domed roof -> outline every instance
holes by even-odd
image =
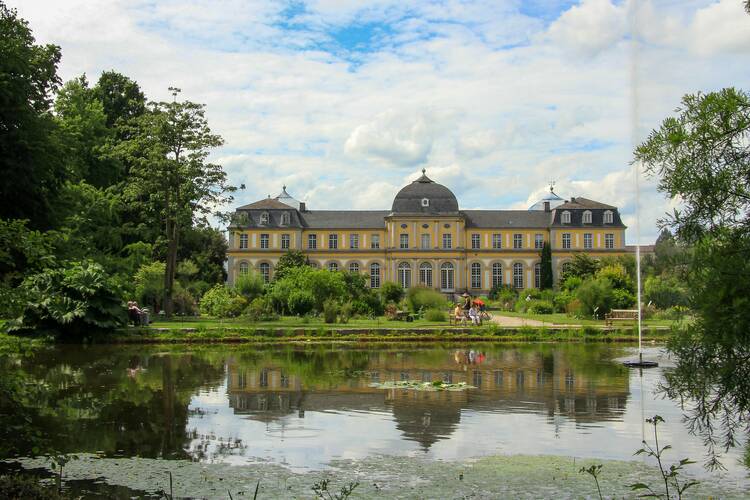
[[[421,177],[406,186],[400,190],[394,199],[392,206],[392,212],[407,213],[453,213],[458,212],[458,203],[456,197],[448,188],[429,179],[425,174],[425,170],[423,168]]]
[[[279,195],[275,197],[275,199],[289,206],[299,210],[301,202],[295,199],[290,195],[286,192],[286,187],[284,184],[282,191]]]
[[[557,195],[553,190],[554,186],[550,186],[549,192],[540,200],[532,205],[529,209],[531,211],[542,211],[545,209],[544,204],[545,202],[549,202],[550,210],[554,209],[561,204],[565,203],[565,200]]]

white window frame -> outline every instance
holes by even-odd
[[[283,214],[282,212],[281,224],[284,225],[289,225],[290,223],[290,215],[288,212],[284,212]]]
[[[540,289],[541,289],[541,263],[537,262],[534,266],[534,282],[535,288]]]
[[[513,285],[515,289],[524,289],[524,275],[523,264],[518,262],[513,264]]]
[[[328,236],[328,248],[331,249],[338,249],[338,234],[336,233],[330,233]]]
[[[239,249],[248,249],[248,241],[249,239],[248,234],[240,234],[239,241]]]
[[[495,249],[502,249],[502,233],[494,233],[492,236],[492,248]]]
[[[583,248],[586,249],[593,249],[593,234],[591,233],[584,233],[583,236]]]
[[[311,233],[313,234],[308,234],[308,246],[307,244],[308,249],[317,249],[317,234],[315,233]]]
[[[267,212],[263,212],[261,215],[260,220],[260,224],[268,224],[269,222],[269,213]]]
[[[259,273],[263,279],[265,284],[270,282],[270,264],[269,264],[265,262],[261,262],[258,267],[259,269]]]
[[[503,286],[503,267],[502,263],[495,262],[492,266],[492,284],[493,288],[497,286]]]
[[[350,249],[358,249],[359,247],[359,234],[355,233],[351,233],[349,236],[349,243]]]
[[[562,233],[562,249],[571,249],[571,233]]]
[[[480,263],[475,262],[471,264],[470,271],[470,284],[471,288],[476,289],[480,289],[482,284],[481,281],[481,273],[482,271]]]
[[[571,221],[571,213],[568,211],[563,211],[561,215],[561,223],[565,224],[569,224]]]
[[[370,288],[375,289],[380,288],[380,263],[370,263]]]
[[[332,261],[327,264],[327,269],[332,272],[337,272],[339,269],[338,263],[334,261]]]
[[[370,248],[373,249],[379,249],[380,247],[380,235],[378,234],[373,234],[371,235],[370,244]]]
[[[348,267],[350,273],[359,273],[360,271],[360,266],[358,262],[350,262]]]
[[[544,245],[544,235],[540,233],[536,233],[535,236],[535,249],[542,249]]]
[[[614,233],[606,233],[605,236],[605,249],[614,249],[614,243],[615,239],[614,237]]]
[[[441,277],[441,290],[447,291],[454,290],[455,284],[455,270],[453,264],[446,262],[441,265],[440,269]]]
[[[238,271],[240,276],[245,276],[249,274],[249,264],[247,261],[243,261],[239,263]]]
[[[430,203],[428,198],[424,198],[422,199],[421,200],[421,206],[424,207],[429,207]]]
[[[432,265],[427,262],[422,262],[419,267],[419,283],[429,288],[433,287],[432,286]]]
[[[282,234],[281,237],[281,249],[285,249],[286,250],[290,248],[290,235],[288,234]]]
[[[445,249],[452,249],[452,234],[450,233],[443,233],[442,236],[442,248]]]
[[[270,235],[267,233],[261,233],[260,236],[260,248],[263,249],[268,249],[270,244]]]
[[[612,224],[613,222],[613,212],[609,210],[606,210],[603,215],[605,224]]]
[[[406,289],[410,288],[411,282],[411,267],[408,262],[400,262],[397,269],[398,281],[402,288]]]
[[[409,237],[408,233],[400,233],[399,238],[399,248],[402,249],[408,249],[409,247]]]
[[[420,244],[422,249],[430,249],[431,247],[431,238],[429,233],[422,233],[421,235],[421,239]]]
[[[591,224],[592,222],[592,212],[588,210],[587,210],[583,212],[582,219],[582,223],[585,224]]]
[[[522,249],[523,247],[523,234],[519,233],[515,233],[514,235],[513,233],[513,248],[516,249]]]
[[[480,249],[481,247],[481,235],[478,233],[472,233],[471,236],[471,249]]]

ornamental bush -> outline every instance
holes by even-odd
[[[127,313],[116,287],[101,265],[90,261],[69,263],[66,267],[48,269],[28,277],[22,282],[19,292],[26,301],[20,316],[7,323],[7,331],[25,334],[40,332],[47,332],[69,337],[84,337],[96,332],[109,330],[126,325]]]
[[[237,292],[249,301],[252,301],[263,294],[265,285],[263,277],[256,273],[251,272],[245,275],[240,275],[235,282],[234,287]]]
[[[341,302],[348,299],[343,273],[314,268],[307,266],[288,268],[285,276],[275,281],[269,290],[269,294],[277,311],[295,314],[305,314],[311,311],[322,313],[325,301],[331,299]],[[312,298],[312,306],[308,308],[310,298]]]
[[[425,320],[433,322],[447,322],[447,314],[444,310],[438,309],[428,309],[425,313]]]
[[[406,299],[411,311],[416,313],[421,310],[434,309],[447,309],[449,305],[446,299],[441,293],[434,290],[422,287],[411,287],[406,294]]]
[[[534,314],[550,314],[554,313],[555,308],[552,302],[544,300],[530,300],[526,309],[528,312]]]
[[[659,309],[665,309],[676,306],[681,306],[686,307],[689,303],[688,291],[680,281],[674,277],[666,277],[652,276],[646,279],[644,286],[644,300],[651,303]]]
[[[384,303],[391,303],[389,302],[399,303],[402,299],[404,295],[404,289],[398,284],[394,282],[387,281],[382,283],[380,291]]]
[[[582,309],[581,313],[587,316],[595,316],[600,318],[612,309],[615,302],[615,297],[612,284],[607,278],[588,278],[580,285],[576,291],[576,298],[580,301]]]
[[[232,289],[220,284],[217,284],[205,293],[200,302],[200,313],[220,318],[235,317],[239,316],[247,306],[247,300]]]

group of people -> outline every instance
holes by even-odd
[[[480,298],[474,299],[466,292],[462,296],[462,302],[456,304],[454,311],[454,319],[456,324],[460,323],[465,324],[470,321],[472,325],[481,325],[483,317],[486,317],[486,305]]]
[[[135,326],[146,326],[150,323],[149,317],[149,313],[148,309],[144,308],[143,309],[139,308],[136,301],[129,301],[127,304],[129,321]]]

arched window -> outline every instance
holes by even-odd
[[[493,263],[492,268],[492,284],[493,288],[495,287],[499,287],[503,285],[503,267],[501,263]]]
[[[427,287],[432,287],[432,265],[427,262],[422,262],[419,267],[419,283]]]
[[[349,265],[349,272],[352,273],[359,273],[360,271],[360,266],[358,262],[351,262]]]
[[[399,284],[405,289],[410,287],[411,279],[411,270],[410,265],[406,262],[401,262],[398,266],[398,276]]]
[[[514,288],[519,289],[524,289],[523,268],[523,264],[519,263],[515,263],[513,266],[513,284]]]
[[[536,263],[534,267],[534,278],[535,288],[540,289],[541,287],[541,263]]]
[[[268,224],[269,222],[269,216],[268,212],[264,212],[261,214],[260,223],[263,224]]]
[[[441,265],[441,289],[446,290],[454,290],[454,266],[450,263],[446,262]]]
[[[608,210],[604,212],[604,223],[607,224],[612,224],[613,222],[613,212]]]
[[[282,222],[281,220],[282,225],[289,225],[290,223],[290,216],[288,212],[284,212],[283,214],[282,212]]]
[[[264,282],[267,283],[270,281],[270,266],[268,263],[262,262],[264,263],[260,263],[259,268],[260,273],[263,278]]]
[[[320,267],[318,263],[316,262],[310,261],[309,264],[310,267],[314,269],[318,269]]]
[[[376,263],[372,263],[370,266],[370,288],[376,289],[380,287],[380,264]]]
[[[329,262],[328,265],[328,270],[331,271],[338,271],[338,264],[335,262]]]
[[[571,221],[571,215],[569,211],[563,211],[561,215],[561,222],[564,224],[570,223]]]
[[[591,224],[592,222],[592,215],[591,211],[587,211],[589,210],[583,212],[582,222],[585,224]]]
[[[481,288],[481,264],[477,263],[471,263],[471,288]]]
[[[249,266],[248,262],[244,261],[239,263],[239,271],[240,275],[247,275],[249,272]]]

